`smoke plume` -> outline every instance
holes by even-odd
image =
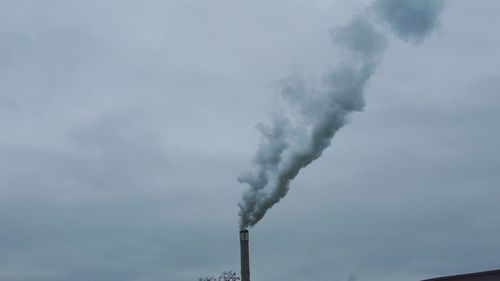
[[[322,155],[323,151],[329,146],[333,137],[347,122],[350,114],[357,111],[362,111],[365,105],[364,98],[364,87],[373,74],[386,47],[386,36],[378,29],[377,22],[383,27],[387,27],[403,41],[420,42],[436,28],[439,16],[444,6],[444,0],[376,0],[364,14],[355,16],[346,25],[331,31],[333,43],[345,52],[345,59],[335,67],[324,74],[320,83],[312,84],[297,76],[291,76],[283,80],[282,97],[286,106],[273,114],[269,123],[260,123],[257,127],[261,134],[261,140],[253,161],[253,169],[237,178],[239,182],[248,184],[250,188],[245,191],[239,204],[240,228],[252,227],[264,216],[269,209],[287,194],[291,182],[298,174],[300,170]],[[370,20],[371,13],[377,16],[375,20]]]

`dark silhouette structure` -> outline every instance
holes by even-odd
[[[231,271],[226,271],[228,272],[222,272],[218,277],[212,276],[208,276],[203,278],[199,278],[198,281],[239,281],[240,279],[235,273]]]
[[[499,270],[495,270],[480,272],[457,275],[441,277],[423,280],[424,281],[500,281],[500,268]]]
[[[240,242],[241,264],[241,281],[250,281],[250,276],[249,255],[249,235],[248,230],[244,229],[240,231]]]

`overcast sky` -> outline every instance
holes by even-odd
[[[188,281],[229,269],[239,273],[238,202],[245,187],[235,179],[250,166],[260,136],[254,125],[268,118],[273,106],[279,102],[279,80],[296,71],[312,79],[339,60],[341,55],[332,46],[328,31],[347,22],[353,15],[366,7],[370,1],[312,0],[167,0],[129,1],[107,0],[0,0],[0,280],[5,281]],[[251,280],[386,281],[409,281],[438,276],[499,268],[500,238],[500,148],[500,51],[500,2],[495,0],[448,0],[437,30],[422,44],[407,44],[389,36],[389,47],[366,89],[366,110],[353,115],[349,124],[340,131],[322,157],[304,169],[292,183],[288,196],[269,211],[265,218],[250,231]]]

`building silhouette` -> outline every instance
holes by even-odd
[[[457,275],[449,276],[434,278],[423,280],[424,281],[500,281],[500,268],[499,270],[495,270],[480,272],[472,273]]]

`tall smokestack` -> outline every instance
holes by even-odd
[[[244,229],[240,230],[240,242],[241,264],[241,281],[250,281],[250,277],[249,258],[249,234],[247,229]]]

